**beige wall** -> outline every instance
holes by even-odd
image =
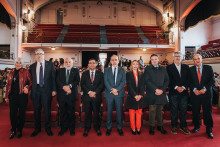
[[[63,18],[63,23],[67,25],[72,24],[84,24],[107,25],[134,25],[138,26],[143,25],[156,25],[156,11],[151,8],[138,3],[136,3],[132,9],[130,4],[129,4],[117,2],[109,2],[103,1],[102,7],[96,4],[97,2],[92,1],[68,3],[69,4],[63,4],[61,0],[57,2],[53,3],[41,9],[41,23],[50,24],[56,24],[57,22],[57,10],[60,8],[65,11]],[[82,12],[85,7],[85,13]],[[116,9],[116,11],[113,10]]]

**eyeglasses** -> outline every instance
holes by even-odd
[[[180,56],[174,56],[177,57],[182,57]]]
[[[34,55],[45,55],[42,53],[37,53]]]

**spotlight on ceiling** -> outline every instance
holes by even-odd
[[[146,51],[146,48],[141,49],[144,51]]]
[[[56,48],[55,47],[51,47],[51,50],[55,50]]]

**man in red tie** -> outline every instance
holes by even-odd
[[[200,122],[199,124],[201,105],[202,105],[204,123],[206,127],[206,134],[207,134],[209,138],[213,139],[215,137],[212,133],[213,124],[212,113],[212,87],[215,81],[214,76],[213,70],[211,66],[202,64],[202,56],[199,54],[195,54],[193,57],[194,65],[196,65],[190,68],[191,79],[190,84],[190,93],[192,106],[193,118],[194,129],[192,131],[193,133],[197,133],[200,129]]]
[[[101,99],[102,101],[101,92],[103,91],[104,87],[104,79],[102,71],[96,70],[97,65],[97,61],[94,59],[90,59],[88,64],[89,70],[85,71],[82,75],[81,81],[81,85],[83,92],[83,96],[82,98],[84,106],[85,112],[85,129],[83,135],[85,137],[87,137],[89,132],[91,128],[92,116],[93,116],[93,121],[94,129],[96,130],[97,134],[97,136],[101,136],[101,134],[100,127],[101,123],[99,115],[100,113]]]

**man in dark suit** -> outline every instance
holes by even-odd
[[[157,130],[161,132],[163,134],[167,134],[167,132],[163,127],[163,117],[162,113],[163,105],[167,104],[166,91],[166,89],[169,83],[169,77],[165,68],[164,67],[159,65],[159,56],[156,54],[152,54],[150,58],[151,62],[151,65],[146,67],[145,69],[144,76],[144,82],[146,86],[146,95],[145,95],[147,103],[149,106],[149,120],[150,128],[149,133],[150,135],[154,135],[155,122],[155,118],[157,118]]]
[[[193,118],[194,129],[192,131],[193,133],[197,133],[200,129],[200,124],[199,122],[200,118],[200,114],[201,104],[202,106],[204,123],[206,126],[206,134],[207,134],[209,138],[213,139],[215,137],[212,133],[213,124],[212,113],[212,87],[215,82],[213,70],[211,66],[202,64],[202,56],[199,54],[195,54],[193,57],[194,65],[196,65],[190,68],[191,79],[190,84],[190,93],[192,106]]]
[[[44,60],[44,52],[42,49],[38,49],[35,51],[35,55],[37,62],[33,63],[30,67],[30,72],[32,76],[32,82],[31,95],[30,95],[32,99],[34,107],[35,129],[31,136],[32,137],[36,136],[41,130],[41,103],[43,104],[45,116],[45,129],[47,133],[48,136],[52,136],[53,134],[51,130],[51,106],[52,96],[56,96],[56,91],[55,72],[55,68],[53,63],[48,61]]]
[[[112,55],[110,61],[112,66],[106,69],[105,68],[104,75],[105,90],[105,94],[107,109],[107,129],[106,136],[108,136],[111,134],[112,124],[112,112],[115,104],[116,111],[117,115],[117,130],[120,136],[123,136],[122,125],[122,110],[125,93],[124,87],[126,83],[126,77],[124,69],[123,69],[120,67],[118,67],[118,61],[119,63],[118,56],[116,55]]]
[[[81,80],[81,86],[83,91],[83,95],[82,99],[84,104],[85,114],[85,130],[83,136],[86,137],[88,136],[88,133],[91,128],[92,116],[92,111],[93,113],[93,121],[94,129],[96,130],[97,134],[97,136],[101,136],[100,127],[101,124],[99,115],[100,113],[100,109],[102,97],[101,93],[104,88],[104,80],[102,71],[96,70],[97,62],[95,59],[90,59],[88,64],[89,70],[85,71],[82,75]]]
[[[77,87],[79,83],[80,80],[79,71],[77,68],[73,68],[73,60],[70,58],[66,58],[65,61],[64,66],[65,64],[65,68],[60,68],[57,73],[57,76],[56,80],[58,88],[57,100],[58,100],[60,110],[61,114],[61,129],[58,134],[58,136],[62,136],[69,128],[70,132],[70,135],[73,136],[75,135],[75,101],[77,100],[78,96],[78,91]]]
[[[181,52],[174,52],[173,57],[174,55],[174,63],[170,65],[167,66],[167,70],[169,77],[170,80],[169,85],[169,97],[171,109],[171,122],[172,128],[171,132],[174,134],[177,134],[178,118],[178,110],[181,110],[179,111],[180,125],[180,130],[185,134],[190,134],[190,132],[187,128],[186,115],[188,99],[188,91],[190,76],[189,70],[189,66],[181,63],[182,59],[182,57]]]

